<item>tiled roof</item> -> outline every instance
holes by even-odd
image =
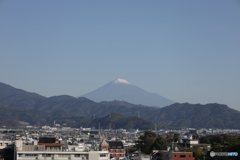
[[[123,144],[121,141],[108,141],[108,143],[111,149],[112,148],[114,147],[112,146],[121,146],[121,148],[113,148],[116,149],[124,149]]]

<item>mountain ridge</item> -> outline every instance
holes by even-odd
[[[161,108],[157,108],[141,105],[132,104],[124,101],[120,101],[102,102],[98,103],[83,97],[77,98],[66,95],[55,96],[47,98],[39,96],[36,97],[35,93],[26,92],[26,91],[16,94],[15,90],[9,86],[5,85],[5,87],[10,87],[10,90],[5,96],[3,90],[0,100],[0,111],[5,114],[0,117],[1,125],[14,124],[20,121],[30,121],[32,125],[42,125],[49,124],[50,120],[57,119],[65,123],[65,121],[72,120],[74,116],[80,121],[82,117],[102,117],[115,112],[121,113],[125,116],[136,116],[151,122],[166,126],[181,127],[204,128],[225,128],[240,129],[240,111],[230,108],[226,105],[213,103],[203,105],[201,104],[177,103]],[[13,92],[11,93],[11,88]]]

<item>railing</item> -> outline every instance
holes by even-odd
[[[97,150],[85,150],[81,151],[69,150],[30,150],[27,149],[23,150],[17,150],[21,152],[22,151],[28,151],[32,152],[30,151],[35,152],[86,152],[95,151],[99,151]]]

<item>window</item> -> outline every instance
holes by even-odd
[[[19,157],[23,157],[23,154],[18,154]]]
[[[49,154],[42,154],[42,157],[51,157],[53,155]]]
[[[37,154],[25,154],[25,157],[37,157]]]
[[[106,157],[106,154],[100,154],[100,157]]]
[[[70,157],[70,154],[59,154],[58,157]]]
[[[46,154],[46,157],[51,157],[53,155],[49,154]]]
[[[180,155],[180,158],[185,158],[187,156],[185,155]]]
[[[80,157],[80,154],[74,154],[74,157]]]
[[[82,159],[85,159],[83,158],[88,159],[88,155],[86,154],[74,154],[74,157],[82,157]],[[70,155],[69,154],[69,156],[70,156]]]

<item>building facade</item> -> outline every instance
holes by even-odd
[[[194,156],[193,158],[193,153],[191,152],[180,152],[169,150],[171,151],[164,150],[160,150],[156,151],[156,149],[153,154],[151,156],[150,160],[195,160]]]

